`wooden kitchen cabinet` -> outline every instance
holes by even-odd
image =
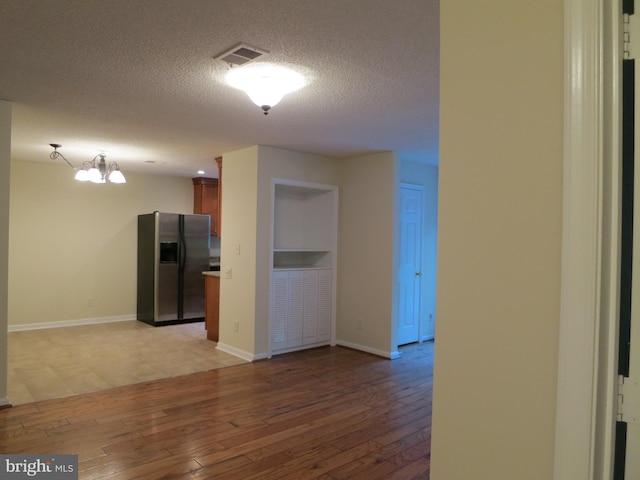
[[[194,202],[193,213],[198,214],[207,214],[211,216],[210,231],[211,236],[220,236],[220,228],[219,187],[219,183],[218,179],[210,178],[198,177],[192,179],[194,187]]]
[[[219,320],[220,276],[205,275],[205,328],[207,332],[207,339],[218,342],[219,336]]]

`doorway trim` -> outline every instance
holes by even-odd
[[[583,480],[610,479],[612,475],[613,430],[615,415],[617,388],[615,371],[617,318],[619,211],[620,126],[619,69],[616,65],[621,62],[620,37],[620,0],[565,0],[565,74],[563,193],[563,223],[559,344],[554,476],[555,480]]]

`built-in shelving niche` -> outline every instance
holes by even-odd
[[[270,338],[268,356],[301,349],[325,345],[335,345],[335,303],[338,196],[338,187],[333,185],[313,184],[280,179],[273,179],[272,266],[271,273],[269,331]]]
[[[296,182],[284,180],[274,180],[273,261],[273,268],[308,268],[333,266],[336,245],[337,211],[337,186]]]

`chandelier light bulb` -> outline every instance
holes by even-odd
[[[104,183],[104,181],[100,172],[97,167],[93,167],[88,170],[89,181],[93,183]]]
[[[83,182],[89,181],[90,180],[89,171],[84,168],[80,168],[77,172],[75,176],[75,180]]]
[[[124,176],[117,166],[116,169],[109,174],[109,181],[113,183],[121,184],[126,183],[126,180]]]

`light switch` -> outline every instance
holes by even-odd
[[[236,255],[240,255],[240,247],[241,249],[240,243],[237,243],[235,246],[235,251]]]
[[[227,279],[231,279],[232,277],[232,269],[230,268],[225,270],[225,278]]]

